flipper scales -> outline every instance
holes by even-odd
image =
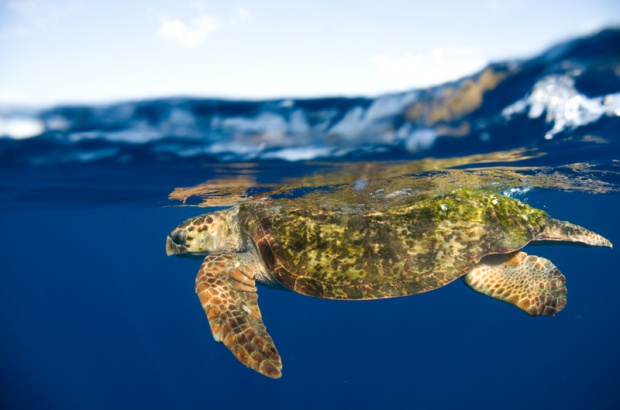
[[[196,292],[208,318],[214,339],[218,342],[222,342],[235,356],[242,363],[266,376],[273,378],[281,378],[281,359],[277,350],[262,321],[262,316],[258,306],[254,275],[251,264],[239,254],[211,254],[204,259],[196,279]]]
[[[479,292],[514,305],[525,311],[532,316],[553,316],[564,308],[567,302],[565,280],[564,275],[547,259],[522,252],[516,252],[508,254],[487,256],[462,279],[468,286]]]

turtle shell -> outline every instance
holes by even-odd
[[[551,218],[543,211],[531,207],[517,200],[481,189],[461,188],[446,194],[415,194],[410,191],[398,191],[391,197],[383,192],[374,196],[360,193],[356,200],[352,200],[357,194],[351,190],[345,202],[342,195],[327,194],[313,198],[280,199],[242,205],[246,228],[256,244],[264,262],[275,278],[285,287],[305,295],[334,299],[374,299],[414,294],[438,288],[466,274],[486,255],[512,252],[524,246],[537,236]]]

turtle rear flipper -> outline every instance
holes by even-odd
[[[547,259],[522,252],[516,252],[508,254],[487,256],[467,274],[463,278],[464,282],[474,290],[492,297],[512,304],[525,311],[532,316],[542,315],[547,316],[553,316],[564,308],[567,302],[566,293],[565,278],[559,270]]]
[[[258,306],[256,290],[252,265],[241,254],[211,254],[204,259],[196,279],[196,292],[208,318],[214,339],[218,342],[223,342],[239,361],[245,365],[269,377],[276,378],[281,377],[281,359],[273,342],[262,321],[262,316]]]
[[[566,221],[563,221],[552,218],[548,218],[543,230],[533,239],[536,241],[550,241],[573,242],[593,246],[604,246],[612,248],[612,244],[609,240],[598,234],[580,226]]]

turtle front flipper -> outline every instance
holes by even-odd
[[[204,259],[196,279],[196,292],[208,318],[214,339],[218,342],[223,342],[240,362],[266,376],[273,378],[281,377],[281,359],[270,336],[263,323],[261,313],[258,306],[252,258],[247,255],[234,254],[211,254]]]
[[[511,254],[486,256],[467,274],[463,278],[464,282],[473,289],[481,293],[512,304],[525,311],[532,316],[542,315],[553,316],[564,308],[567,301],[566,295],[565,276],[547,259],[522,252],[515,252]]]

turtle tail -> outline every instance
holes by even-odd
[[[546,224],[540,233],[536,236],[535,240],[540,241],[552,241],[573,242],[580,243],[592,246],[604,246],[612,248],[612,244],[609,240],[598,234],[580,226],[564,221],[549,218]]]

